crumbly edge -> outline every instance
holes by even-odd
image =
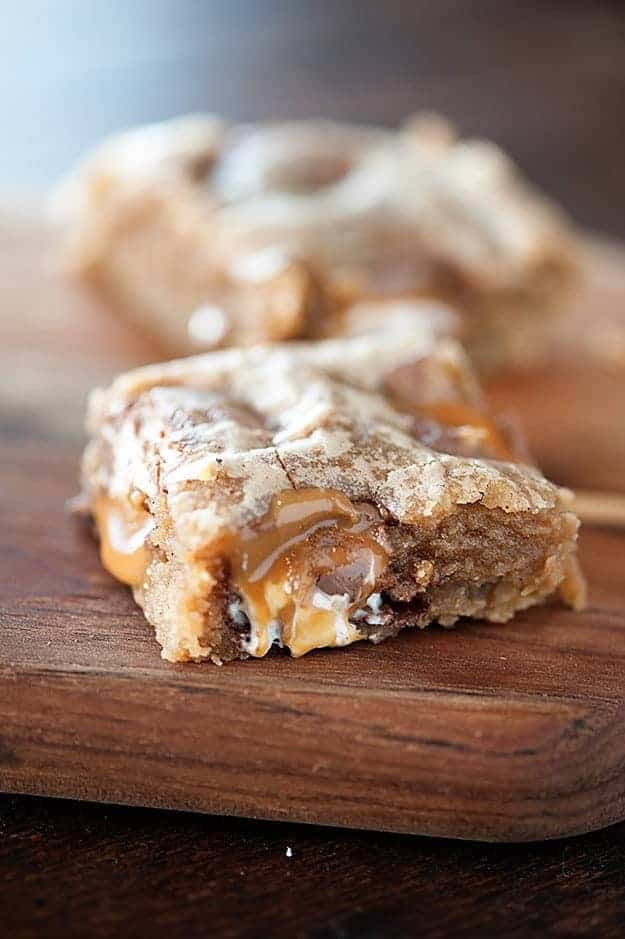
[[[559,592],[571,606],[583,604],[583,583],[576,568],[575,549],[577,518],[570,512],[516,513],[509,515],[500,510],[491,511],[477,504],[460,508],[439,523],[412,527],[388,525],[387,531],[393,550],[388,570],[371,594],[378,597],[375,613],[357,624],[363,638],[377,643],[409,627],[423,628],[436,622],[449,627],[462,618],[475,618],[504,623],[520,610],[526,609]],[[239,599],[230,584],[227,560],[218,554],[192,554],[170,542],[152,548],[152,559],[143,587],[134,594],[154,628],[164,657],[171,661],[210,660],[217,663],[247,657],[242,644],[249,634],[249,628],[231,618],[232,602]],[[157,528],[154,541],[158,541],[169,523],[166,518]]]

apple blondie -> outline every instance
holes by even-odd
[[[465,355],[456,342],[414,330],[315,342],[296,342],[223,350],[131,371],[91,396],[88,422],[91,435],[82,463],[83,495],[99,534],[102,563],[117,579],[129,585],[155,631],[165,659],[221,662],[266,654],[276,644],[299,656],[319,647],[344,646],[364,638],[377,643],[406,627],[451,626],[463,616],[501,622],[555,594],[574,607],[583,604],[584,588],[576,557],[577,518],[571,509],[571,494],[549,482],[529,463],[515,432],[488,412]]]
[[[398,308],[417,317],[429,316],[432,304],[417,303],[424,298],[457,311],[460,319],[447,318],[447,326],[458,330],[479,367],[534,361],[545,353],[555,313],[561,311],[579,269],[579,245],[562,213],[526,183],[508,158],[490,142],[458,140],[447,121],[421,114],[396,131],[319,121],[301,121],[253,126],[233,126],[212,116],[191,116],[126,132],[105,142],[60,188],[55,201],[68,230],[66,257],[71,267],[105,292],[160,340],[167,354],[180,354],[223,346],[353,334],[395,316]]]

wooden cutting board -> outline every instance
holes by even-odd
[[[224,667],[172,665],[161,660],[151,630],[125,590],[102,571],[87,527],[63,513],[64,500],[75,493],[81,416],[85,389],[120,369],[152,358],[158,353],[105,309],[55,278],[44,265],[48,241],[38,221],[0,220],[0,313],[5,330],[0,365],[0,416],[5,436],[0,467],[0,790],[434,835],[504,841],[554,838],[600,827],[625,818],[625,533],[588,528],[581,536],[581,554],[591,585],[589,610],[580,615],[556,605],[529,611],[504,627],[475,623],[453,630],[410,631],[378,647],[362,644],[293,661],[283,654]],[[580,346],[556,368],[498,381],[491,390],[499,405],[523,415],[536,453],[553,478],[569,484],[625,490],[625,357],[620,358],[618,322],[625,314],[625,279],[620,251],[601,247],[594,252],[597,274],[577,309],[592,311],[594,334],[604,322],[609,354],[589,364]]]

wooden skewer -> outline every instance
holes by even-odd
[[[625,528],[625,494],[604,492],[588,490],[576,490],[574,508],[583,523],[590,525],[606,526],[612,528]]]

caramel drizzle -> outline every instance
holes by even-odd
[[[155,519],[144,510],[140,510],[121,500],[101,495],[94,501],[93,512],[100,538],[100,555],[103,566],[118,580],[134,588],[141,587],[150,558],[146,540],[155,524]]]
[[[485,415],[473,406],[460,402],[447,401],[434,403],[422,406],[412,406],[414,412],[434,421],[442,426],[458,428],[463,427],[474,428],[482,432],[485,446],[497,458],[503,460],[514,460],[514,454],[502,431],[498,428],[493,419]]]
[[[252,635],[245,645],[246,651],[255,656],[264,656],[276,639],[298,657],[314,648],[347,644],[362,637],[349,618],[366,600],[388,564],[388,554],[383,544],[383,526],[376,510],[371,505],[355,505],[339,491],[311,488],[284,492],[274,497],[269,513],[259,528],[232,535],[223,549],[230,561],[232,586],[243,599],[251,623]],[[94,500],[93,511],[100,537],[100,553],[103,566],[118,580],[136,589],[142,586],[151,556],[147,539],[155,524],[154,518],[128,501],[102,495]],[[340,589],[336,587],[337,577],[342,580]]]
[[[514,449],[507,439],[505,434],[492,418],[473,405],[460,401],[446,400],[424,403],[411,398],[405,394],[389,389],[387,394],[391,404],[396,410],[433,422],[441,427],[455,429],[469,428],[480,433],[480,450],[484,456],[505,461],[512,461],[516,459]]]
[[[388,553],[381,542],[383,530],[378,514],[372,506],[357,506],[339,491],[310,488],[284,492],[274,497],[269,513],[259,529],[232,538],[228,549],[233,587],[243,599],[253,632],[245,645],[246,651],[255,656],[264,656],[276,639],[297,657],[314,648],[347,644],[361,638],[361,633],[348,619],[375,589],[375,585],[388,564]],[[340,581],[350,589],[323,591],[323,582],[335,587]]]

